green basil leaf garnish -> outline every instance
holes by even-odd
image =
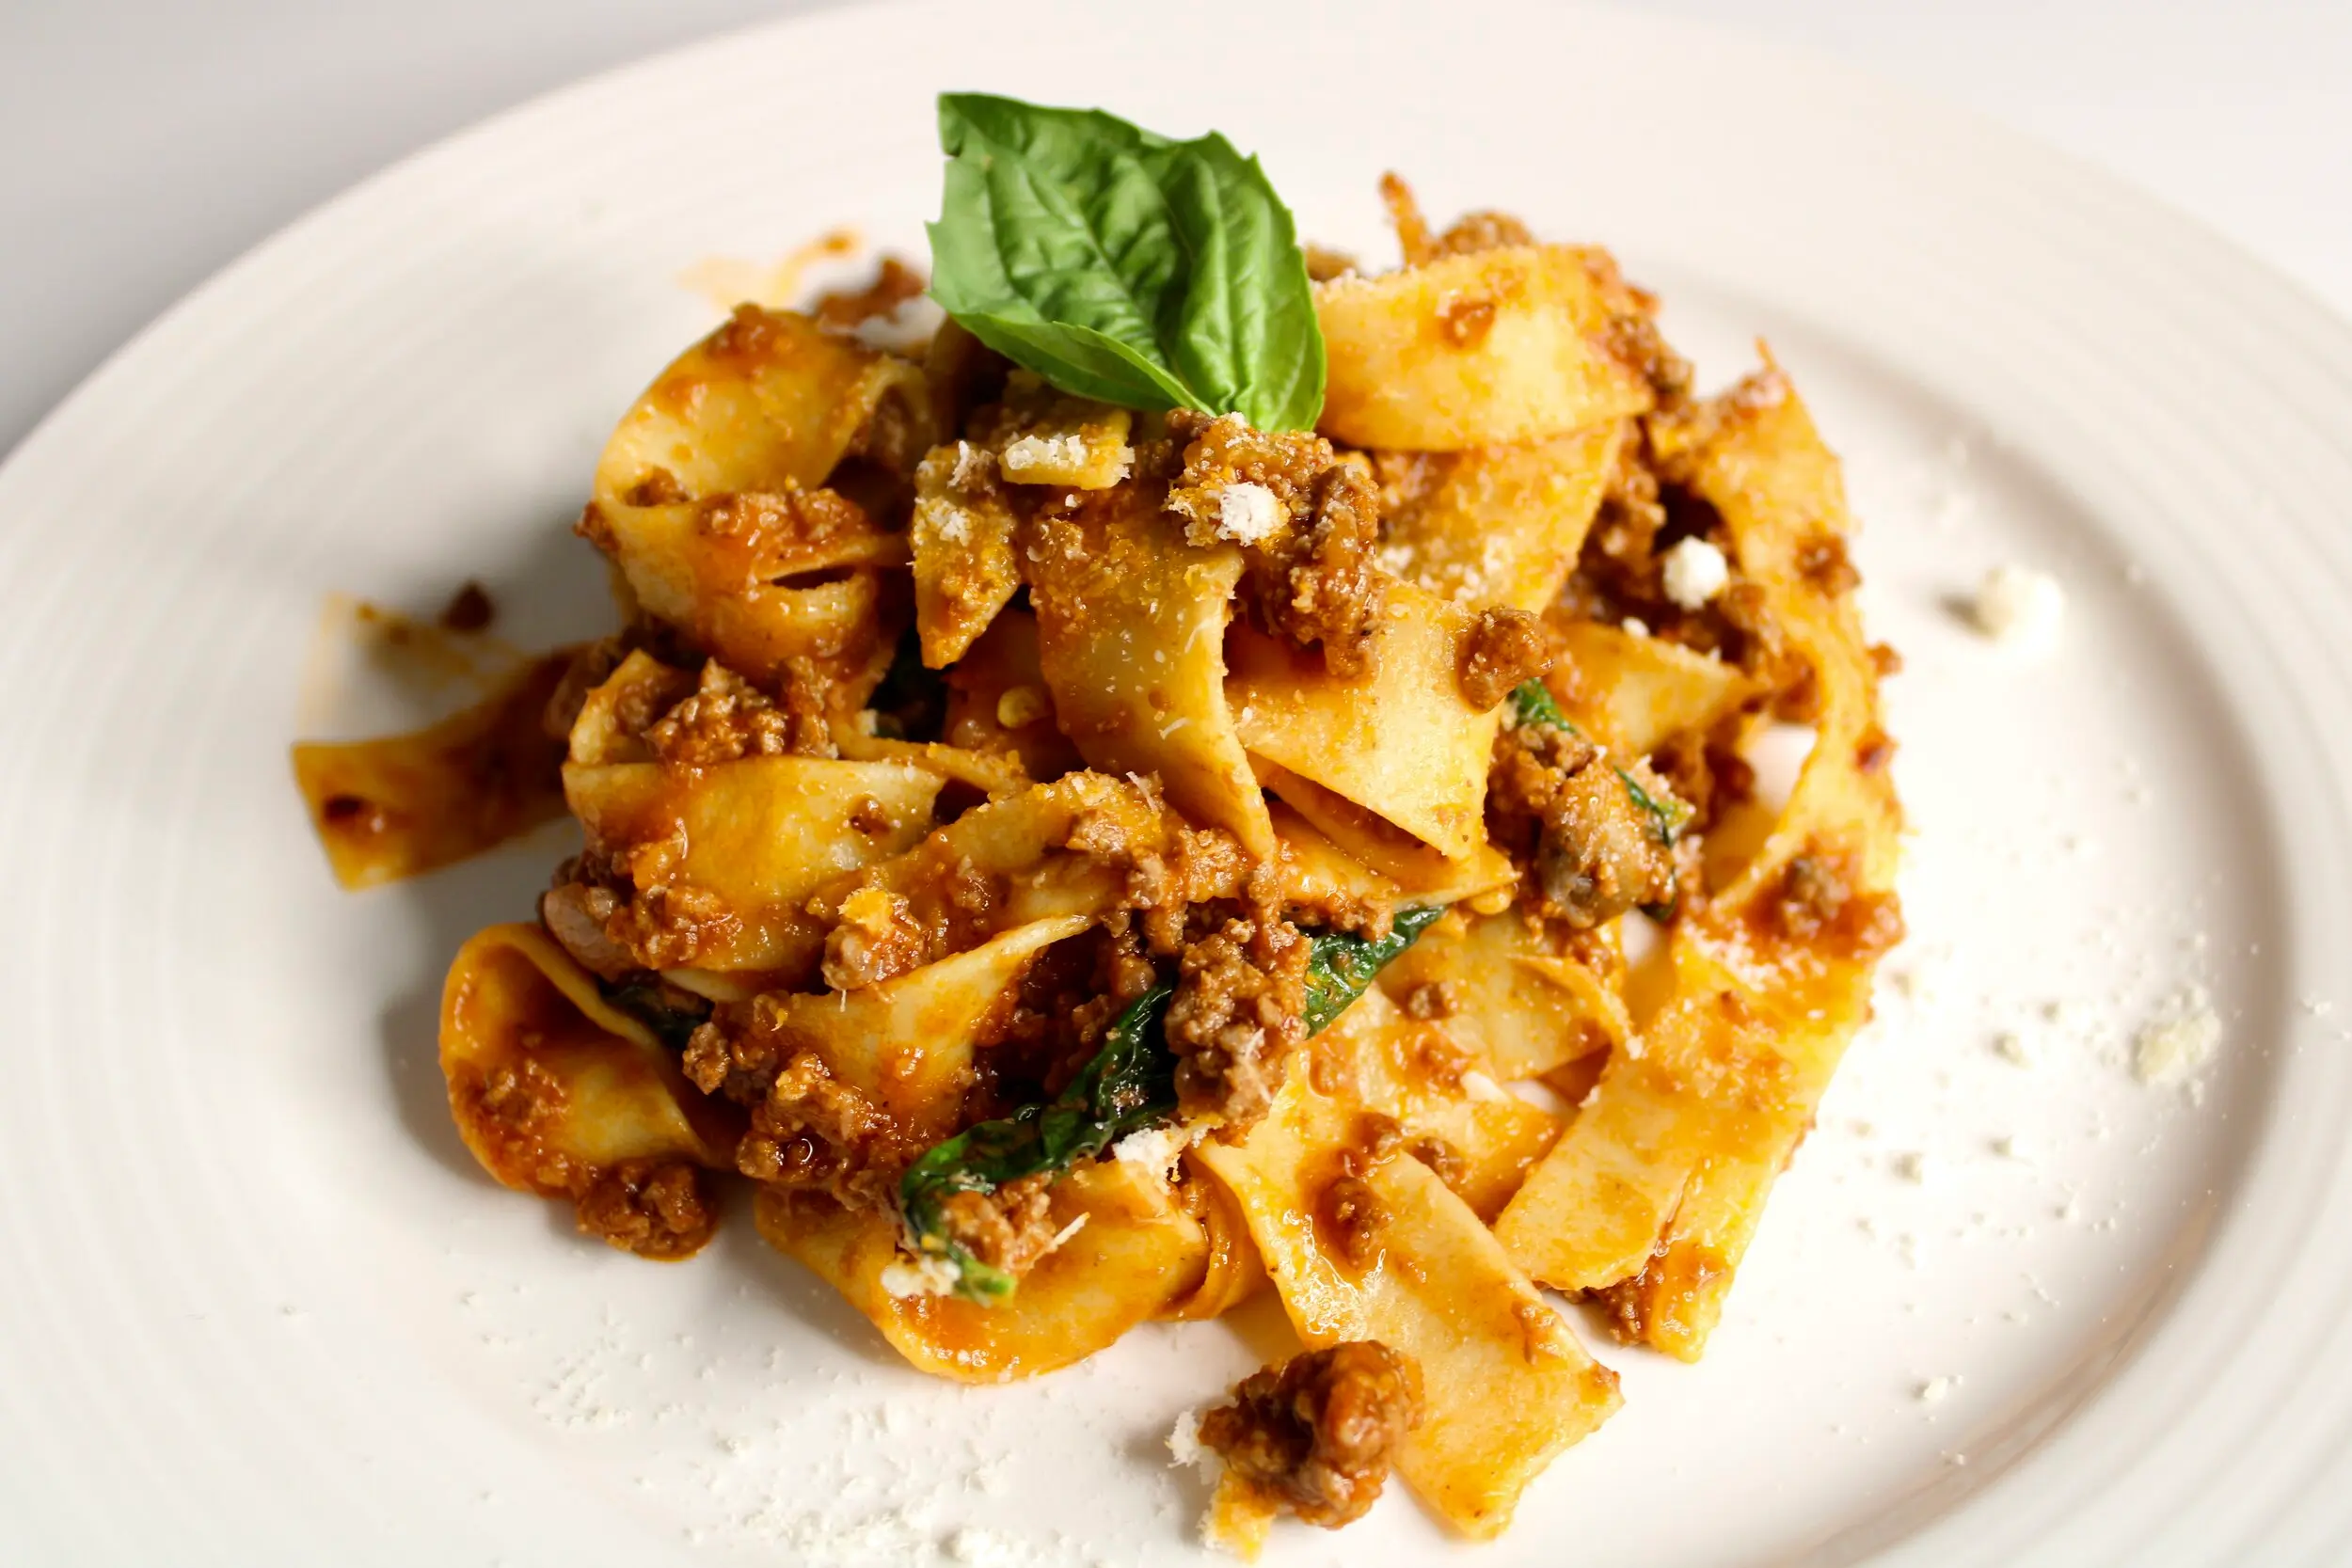
[[[1075,1081],[1052,1101],[1024,1106],[1007,1117],[982,1122],[933,1147],[908,1167],[898,1192],[908,1243],[918,1255],[945,1259],[956,1270],[955,1294],[986,1305],[1009,1298],[1017,1283],[1011,1275],[980,1261],[946,1233],[943,1200],[960,1192],[990,1193],[1020,1178],[1064,1171],[1082,1160],[1095,1158],[1119,1139],[1164,1121],[1176,1110],[1175,1060],[1160,1029],[1173,990],[1163,985],[1140,996],[1113,1023],[1101,1049]],[[1304,1015],[1311,1035],[1326,1026],[1368,989],[1378,973],[1444,912],[1443,905],[1397,910],[1388,937],[1377,940],[1325,931],[1311,939]]]
[[[907,1235],[919,1255],[945,1258],[957,1271],[956,1294],[984,1304],[1009,1296],[1016,1282],[1011,1275],[980,1261],[946,1233],[943,1203],[950,1195],[965,1192],[988,1193],[1021,1178],[1067,1169],[1080,1160],[1095,1157],[1119,1138],[1160,1120],[1175,1108],[1174,1061],[1158,1028],[1173,991],[1163,985],[1140,996],[1114,1022],[1099,1053],[1055,1101],[1023,1106],[1009,1117],[980,1123],[931,1148],[908,1169],[900,1182],[900,1205]]]
[[[1344,1011],[1371,984],[1381,969],[1406,949],[1426,927],[1447,911],[1443,905],[1405,908],[1394,912],[1389,936],[1377,940],[1338,933],[1321,933],[1313,939],[1308,966],[1304,1014],[1310,1034],[1320,1030]]]
[[[1068,392],[1126,406],[1238,414],[1260,430],[1311,429],[1323,404],[1326,354],[1294,222],[1254,157],[1244,159],[1220,134],[1174,142],[1100,111],[1051,108],[983,94],[943,94],[939,101],[941,146],[947,156],[941,218],[929,227],[933,266],[931,292],[944,309],[984,343]]]
[[[1518,725],[1534,724],[1565,729],[1572,733],[1580,733],[1564,713],[1549,689],[1539,678],[1530,678],[1514,689],[1509,697],[1514,723]]]
[[[1661,847],[1672,848],[1692,814],[1692,806],[1670,794],[1661,799],[1647,789],[1626,768],[1611,764],[1633,805],[1648,818],[1651,835]],[[1557,727],[1578,736],[1582,733],[1565,716],[1542,680],[1532,678],[1514,689],[1509,698],[1514,724]]]

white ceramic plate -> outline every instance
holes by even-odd
[[[1277,1318],[1145,1331],[1076,1371],[1006,1390],[957,1390],[897,1367],[860,1320],[735,1223],[705,1259],[666,1269],[613,1254],[477,1174],[447,1125],[431,1037],[440,971],[463,932],[524,910],[563,840],[356,899],[333,892],[289,782],[288,740],[366,719],[310,663],[321,599],[337,589],[428,610],[469,575],[491,582],[525,642],[597,628],[597,565],[564,531],[608,425],[654,369],[711,320],[676,275],[711,254],[766,258],[841,222],[914,252],[938,188],[929,95],[950,85],[1102,103],[1172,132],[1216,125],[1262,154],[1311,234],[1382,255],[1373,182],[1391,165],[1415,175],[1433,212],[1490,203],[1615,247],[1718,381],[1766,334],[1850,462],[1873,628],[1909,656],[1891,702],[1916,836],[1904,891],[1915,934],[1765,1225],[1704,1366],[1600,1347],[1626,1378],[1625,1413],[1541,1480],[1502,1544],[1454,1549],[1403,1495],[1342,1537],[1285,1527],[1277,1562],[2123,1564],[2323,1562],[2352,1549],[2352,1069],[2345,748],[2352,734],[2352,332],[2222,244],[2112,183],[1994,130],[1796,56],[1635,18],[1464,4],[1378,12],[1251,1],[1124,12],[1071,0],[977,14],[960,4],[855,10],[722,40],[564,92],[415,160],[317,214],[199,292],[99,373],[0,470],[0,662],[12,694],[0,769],[10,1071],[0,1105],[0,1560],[16,1563],[1186,1562],[1201,1483],[1165,1465],[1168,1425],[1280,1343]],[[1994,650],[1948,610],[1989,564],[2015,559],[2056,572],[2071,602],[2061,647],[2039,661]],[[2194,1090],[2144,1088],[2125,1067],[2134,1031],[2186,983],[2209,988],[2227,1037]]]

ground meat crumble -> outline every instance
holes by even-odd
[[[941,1202],[942,1224],[949,1240],[966,1249],[980,1263],[1019,1276],[1051,1251],[1060,1232],[1053,1220],[1050,1208],[1051,1176],[1041,1174],[1008,1182],[988,1193],[960,1191]]]
[[[824,713],[822,679],[808,660],[792,660],[787,668],[781,705],[713,659],[704,664],[695,689],[642,730],[642,738],[658,762],[672,766],[706,766],[747,757],[792,754],[832,758],[836,753]]]
[[[702,1170],[687,1162],[627,1161],[597,1172],[575,1200],[579,1227],[618,1248],[657,1260],[676,1260],[695,1254],[710,1238],[717,1225]]]
[[[1356,1340],[1311,1351],[1252,1374],[1234,1388],[1232,1402],[1209,1410],[1200,1422],[1200,1441],[1224,1458],[1228,1479],[1269,1503],[1286,1505],[1306,1522],[1334,1529],[1362,1516],[1379,1497],[1398,1447],[1422,1420],[1421,1376],[1415,1361],[1376,1340]]]
[[[737,1146],[737,1167],[753,1180],[793,1189],[820,1191],[849,1208],[886,1208],[902,1170],[920,1150],[908,1147],[896,1122],[857,1089],[835,1079],[815,1050],[803,1050],[792,1055],[771,1080],[766,1096],[754,1107],[750,1129]],[[691,1042],[686,1069],[700,1087],[707,1080],[724,1085],[725,1071],[713,1075],[708,1057],[698,1063]]]
[[[1553,661],[1554,654],[1538,617],[1509,607],[1492,607],[1481,612],[1463,641],[1458,684],[1467,705],[1481,711],[1495,706],[1524,681],[1542,674]]]
[[[1363,464],[1341,458],[1326,440],[1308,433],[1261,433],[1232,415],[1215,418],[1179,409],[1167,417],[1169,438],[1183,445],[1181,470],[1168,495],[1168,508],[1185,520],[1188,539],[1203,546],[1224,536],[1240,542],[1247,565],[1242,598],[1261,628],[1302,650],[1320,647],[1327,669],[1341,678],[1356,679],[1370,671],[1387,578],[1374,567],[1378,542],[1378,489]],[[1280,515],[1264,535],[1236,534],[1227,519],[1232,486],[1256,486],[1270,494]]]
[[[549,1144],[548,1133],[563,1117],[567,1097],[564,1084],[540,1062],[526,1055],[517,1065],[500,1065],[480,1075],[452,1076],[452,1104],[459,1122],[494,1149],[489,1164],[502,1180],[518,1181],[546,1196],[564,1196],[573,1201],[579,1228],[620,1249],[664,1261],[691,1257],[708,1242],[717,1225],[703,1171],[684,1161],[625,1160],[607,1166],[591,1165]]]
[[[1178,1059],[1177,1083],[1180,1105],[1185,1115],[1215,1113],[1230,1126],[1246,1127],[1263,1117],[1281,1085],[1291,1054],[1307,1035],[1303,1012],[1310,943],[1293,925],[1263,909],[1253,916],[1218,919],[1184,946],[1178,964],[1178,980],[1166,1020],[1166,1039]]]
[[[1761,909],[1762,923],[1773,935],[1827,949],[1851,961],[1868,962],[1897,944],[1904,934],[1899,902],[1892,893],[1864,893],[1857,888],[1858,874],[1849,856],[1834,851],[1816,850],[1792,857]]]
[[[1655,820],[1633,798],[1634,784],[1660,801],[1674,800],[1664,781],[1638,763],[1629,778],[1581,734],[1552,725],[1523,724],[1499,735],[1489,776],[1486,816],[1490,840],[1532,873],[1531,886],[1542,895],[1543,912],[1581,928],[1595,927],[1632,908],[1667,902],[1676,891],[1676,868],[1670,847],[1662,841]]]

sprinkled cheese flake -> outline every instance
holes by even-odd
[[[1084,1228],[1091,1215],[1082,1212],[1058,1231],[1048,1243],[1042,1256],[1056,1252]]]
[[[1243,482],[1221,486],[1216,491],[1218,508],[1217,536],[1246,546],[1260,544],[1274,534],[1287,520],[1287,511],[1270,489],[1258,483]]]
[[[1035,1559],[1009,1538],[982,1527],[967,1526],[958,1529],[947,1541],[947,1554],[953,1561],[977,1568],[1018,1568]]]
[[[1690,536],[1676,544],[1661,558],[1661,584],[1668,599],[1685,611],[1696,611],[1729,586],[1729,562],[1722,548],[1704,539]]]
[[[1941,1402],[1950,1394],[1958,1381],[1956,1377],[1939,1376],[1921,1382],[1915,1390],[1915,1396],[1919,1402],[1931,1405]]]
[[[1163,1181],[1169,1180],[1181,1155],[1193,1140],[1193,1132],[1178,1124],[1143,1130],[1131,1133],[1113,1146],[1112,1153],[1117,1160],[1141,1171],[1148,1171]]]
[[[949,1294],[955,1289],[958,1277],[955,1266],[945,1258],[927,1257],[918,1259],[896,1259],[879,1271],[878,1281],[885,1293],[895,1298],[905,1299],[918,1296]]]
[[[1005,446],[1002,461],[1007,476],[1020,483],[1024,475],[1039,474],[1045,470],[1057,471],[1082,466],[1089,456],[1088,447],[1083,437],[1074,434],[1041,436],[1032,434],[1018,436]]]
[[[2202,986],[2189,985],[2177,991],[2136,1037],[2133,1069],[2140,1082],[2154,1086],[2171,1086],[2186,1083],[2212,1060],[2221,1042],[2222,1026]]]
[[[1200,1442],[1199,1435],[1200,1414],[1196,1410],[1187,1410],[1179,1415],[1166,1441],[1171,1456],[1170,1467],[1199,1466],[1212,1469],[1219,1463],[1216,1454]]]
[[[1970,606],[1970,617],[1978,629],[1995,643],[2026,651],[2040,651],[2055,641],[2065,610],[2065,594],[2056,579],[2046,574],[2020,565],[2003,564],[1986,573]]]

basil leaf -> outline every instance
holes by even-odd
[[[1673,848],[1681,828],[1691,817],[1692,807],[1670,794],[1661,799],[1645,788],[1628,769],[1611,764],[1633,805],[1648,818],[1652,837],[1661,847]],[[1579,736],[1582,733],[1565,716],[1541,680],[1532,678],[1514,689],[1509,699],[1515,725],[1533,724],[1559,728]]]
[[[1530,678],[1513,689],[1509,699],[1515,725],[1536,724],[1565,729],[1572,733],[1580,733],[1566,718],[1549,689],[1540,679]]]
[[[946,1233],[943,1200],[959,1192],[989,1193],[1015,1180],[1065,1169],[1083,1159],[1094,1157],[1119,1138],[1158,1121],[1175,1108],[1174,1058],[1161,1040],[1159,1026],[1173,990],[1162,986],[1142,995],[1113,1023],[1100,1051],[1073,1083],[1052,1102],[1024,1106],[1009,1117],[981,1123],[935,1146],[911,1165],[900,1182],[900,1205],[906,1230],[918,1254],[944,1258],[957,1269],[956,1294],[981,1303],[999,1301],[1012,1293],[1014,1276],[980,1261]]]
[[[1662,800],[1649,791],[1627,769],[1615,767],[1615,771],[1633,804],[1648,817],[1652,836],[1661,847],[1670,848],[1675,846],[1681,827],[1691,816],[1692,807],[1670,794]]]
[[[1126,406],[1237,413],[1260,430],[1311,429],[1323,403],[1326,355],[1293,219],[1254,158],[1244,159],[1220,134],[1174,142],[1100,111],[1050,108],[985,94],[942,94],[939,103],[941,146],[947,156],[940,220],[929,226],[933,263],[931,293],[946,311],[988,345],[1068,392]]]
[[[1318,1031],[1336,1018],[1366,990],[1382,968],[1407,948],[1420,934],[1445,912],[1445,906],[1427,906],[1398,910],[1392,917],[1390,936],[1377,940],[1335,933],[1321,933],[1313,940],[1308,967],[1305,1015],[1310,1033]]]
[[[1112,1025],[1102,1047],[1074,1082],[1053,1101],[1024,1106],[1007,1117],[980,1123],[933,1147],[908,1167],[898,1192],[907,1241],[918,1255],[945,1259],[956,1270],[955,1294],[982,1304],[1001,1302],[1015,1290],[1015,1276],[979,1260],[946,1232],[943,1202],[957,1192],[988,1193],[1025,1177],[1057,1172],[1100,1154],[1119,1139],[1164,1121],[1176,1109],[1175,1055],[1167,1047],[1161,1027],[1173,990],[1163,985],[1140,996]],[[1377,973],[1445,912],[1442,905],[1396,911],[1389,936],[1378,941],[1327,931],[1311,939],[1304,1014],[1311,1035],[1332,1022],[1370,986]]]
[[[598,980],[598,988],[607,1006],[642,1022],[664,1045],[675,1051],[684,1051],[694,1030],[709,1019],[710,1004],[673,987],[667,987],[647,975],[616,982]]]

